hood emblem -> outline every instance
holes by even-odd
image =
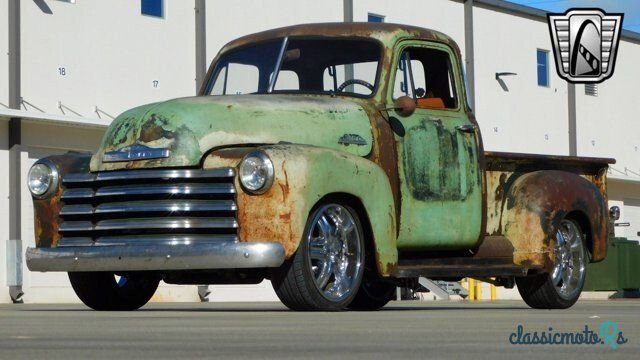
[[[170,150],[166,148],[153,148],[140,144],[135,144],[133,145],[104,153],[103,162],[118,162],[138,160],[142,160],[164,158],[168,158],[170,155]]]
[[[348,145],[352,144],[361,146],[366,145],[367,145],[367,141],[361,136],[357,134],[345,134],[339,138],[338,142],[339,144]]]

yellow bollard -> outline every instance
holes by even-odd
[[[476,286],[475,294],[476,298],[476,300],[481,300],[482,298],[482,284],[484,284],[480,281],[476,280],[475,282]]]
[[[471,278],[468,278],[468,297],[469,301],[473,301],[476,300],[475,290],[476,290],[475,280]]]
[[[496,292],[496,286],[493,284],[491,284],[491,300],[494,301],[495,301],[497,297]]]

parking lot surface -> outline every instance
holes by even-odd
[[[581,301],[571,309],[550,311],[529,309],[522,301],[470,302],[392,302],[381,311],[322,313],[294,312],[277,303],[152,303],[135,312],[96,312],[78,304],[68,305],[0,304],[0,359],[69,359],[84,358],[135,359],[144,358],[167,359],[206,358],[331,358],[438,359],[442,358],[519,359],[560,358],[564,359],[615,358],[640,359],[640,299],[607,301]],[[551,339],[555,333],[570,334],[584,333],[586,328],[595,334],[604,329],[606,345],[512,344],[532,339],[533,332],[547,332]],[[615,350],[610,343],[614,336],[617,342]]]

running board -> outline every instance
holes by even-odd
[[[437,278],[480,277],[511,276],[523,276],[527,274],[527,268],[514,264],[511,258],[479,259],[468,258],[442,258],[438,259],[433,259],[402,261],[399,262],[393,276],[399,278],[414,278],[418,277]]]

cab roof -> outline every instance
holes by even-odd
[[[386,23],[350,22],[340,22],[338,23],[321,23],[303,24],[278,28],[248,35],[232,41],[223,47],[223,51],[248,44],[272,39],[296,36],[358,37],[372,38],[378,40],[386,47],[392,47],[397,41],[407,39],[417,39],[441,42],[450,46],[459,54],[459,48],[453,39],[443,33],[434,30],[413,26],[400,24]]]

